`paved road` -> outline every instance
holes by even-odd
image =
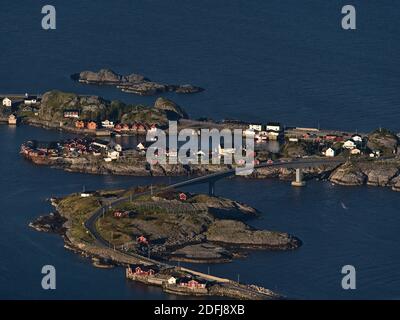
[[[345,162],[345,158],[334,158],[330,159],[306,159],[308,160],[301,159],[288,162],[261,163],[255,166],[255,169],[268,167],[277,168],[290,168],[313,167],[321,165],[338,165]],[[216,180],[235,175],[237,174],[236,169],[230,169],[199,177],[192,178],[187,180],[169,185],[165,187],[152,190],[157,192],[192,185],[209,181]],[[96,222],[107,208],[109,206],[116,206],[129,200],[129,197],[123,197],[101,207],[86,221],[84,225],[88,229],[98,242],[101,245],[105,247],[112,247],[112,245],[105,239],[101,236],[96,227]],[[158,263],[157,261],[138,255],[131,255],[135,257],[153,263]],[[149,195],[153,191],[147,191],[142,193],[133,195],[132,199],[136,198],[143,195]],[[239,170],[239,176],[241,171]]]

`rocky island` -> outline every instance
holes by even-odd
[[[174,92],[182,94],[188,94],[197,93],[202,91],[205,89],[188,84],[178,85],[157,83],[150,80],[144,76],[139,74],[121,75],[109,69],[102,69],[97,72],[89,71],[84,71],[72,75],[71,78],[76,81],[86,84],[101,85],[110,85],[115,86],[124,92],[144,96],[156,95],[156,94],[168,92]]]
[[[56,90],[52,90],[43,94],[39,100],[34,104],[26,105],[23,100],[15,104],[12,109],[8,110],[4,117],[14,114],[20,123],[52,129],[63,130],[85,135],[109,135],[114,131],[118,131],[118,127],[126,133],[145,134],[147,129],[152,125],[156,125],[161,128],[167,125],[169,120],[189,119],[189,117],[185,110],[171,100],[161,97],[155,100],[154,105],[150,106],[127,104],[116,100],[110,101],[98,96],[92,96],[80,95]]]
[[[301,240],[287,233],[253,229],[245,221],[256,218],[259,214],[255,209],[245,204],[229,199],[201,194],[186,193],[163,186],[147,186],[126,190],[85,192],[51,200],[56,212],[49,215],[40,217],[29,225],[39,231],[54,232],[62,235],[67,248],[92,259],[96,266],[111,264],[127,266],[127,278],[148,284],[159,285],[167,292],[190,295],[220,295],[234,298],[253,299],[280,298],[277,294],[264,288],[240,284],[236,282],[207,275],[188,269],[169,265],[167,261],[183,261],[199,263],[209,263],[230,262],[233,258],[243,256],[247,250],[291,250],[301,246]],[[198,284],[194,289],[181,284],[188,278]],[[171,276],[175,279],[179,277],[181,282],[170,283]]]
[[[96,225],[99,235],[113,246],[126,249],[138,254],[148,255],[148,250],[151,250],[151,257],[160,260],[180,260],[194,262],[222,262],[229,261],[245,249],[283,250],[294,249],[301,245],[301,240],[286,233],[257,230],[247,225],[244,221],[255,218],[260,214],[254,208],[242,203],[220,197],[213,197],[203,194],[184,193],[177,190],[155,191],[151,194],[135,196],[150,190],[150,187],[138,187],[133,190],[101,191],[90,193],[86,196],[81,194],[75,194],[62,198],[52,200],[57,212],[47,216],[41,217],[30,225],[36,229],[43,231],[62,233],[69,244],[82,249],[81,243],[95,243],[94,239],[82,224],[95,211],[113,200],[123,198],[127,199],[103,212]],[[145,241],[139,241],[140,237],[145,237]],[[154,190],[158,188],[153,186]]]

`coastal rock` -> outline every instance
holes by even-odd
[[[179,261],[183,261],[200,263],[227,262],[231,260],[233,256],[227,249],[207,243],[198,244],[186,246],[175,251],[171,255],[171,260]]]
[[[98,72],[88,71],[84,71],[71,76],[72,79],[86,84],[109,85],[113,85],[125,92],[143,96],[153,95],[170,91],[182,94],[190,94],[203,91],[205,89],[188,84],[180,85],[165,84],[154,82],[142,75],[134,73],[126,76],[117,73],[110,69],[102,69]]]
[[[97,72],[88,71],[84,71],[79,74],[79,82],[90,83],[116,84],[126,80],[123,77],[112,70],[108,69],[102,69]],[[71,77],[76,78],[75,74]]]
[[[65,230],[64,224],[67,220],[60,215],[60,214],[56,212],[57,213],[51,213],[48,215],[38,217],[37,219],[28,225],[38,231],[45,232],[55,233],[60,234],[64,234]]]
[[[167,92],[170,88],[166,85],[157,83],[148,81],[149,82],[143,82],[135,83],[127,85],[122,85],[118,86],[123,92],[137,94],[135,95],[148,96],[155,95],[161,93]]]
[[[175,90],[176,93],[187,94],[191,94],[200,92],[204,91],[204,89],[199,87],[188,84],[184,84],[186,85],[181,85],[176,87]]]
[[[215,221],[206,232],[207,240],[212,242],[221,243],[243,247],[278,249],[289,249],[298,247],[302,244],[300,240],[286,233],[277,232],[262,230],[255,230],[240,221],[232,220],[215,220]]]
[[[174,102],[168,99],[161,97],[155,101],[154,108],[165,111],[165,112],[174,114],[179,118],[183,118],[187,119],[188,118],[188,114],[179,106]]]
[[[350,163],[347,163],[342,165],[338,168],[330,175],[329,180],[333,182],[338,184],[352,186],[365,184],[367,180],[367,178],[366,174],[364,174],[360,168],[354,166]]]
[[[400,192],[400,176],[395,177],[391,182],[392,188],[393,191],[397,191]]]
[[[376,167],[372,169],[365,171],[366,176],[367,175],[368,179],[367,183],[368,185],[377,186],[388,186],[393,178],[398,175],[398,169],[395,167],[391,167],[384,166],[380,167]]]

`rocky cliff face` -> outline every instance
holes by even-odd
[[[108,85],[115,85],[124,92],[140,95],[154,95],[159,93],[170,92],[182,93],[183,94],[195,93],[203,91],[205,89],[188,84],[178,85],[157,83],[150,80],[144,76],[139,74],[121,75],[109,69],[102,69],[97,72],[89,71],[84,71],[78,74],[73,74],[71,78],[85,84]]]

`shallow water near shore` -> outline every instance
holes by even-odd
[[[51,1],[57,8],[57,31],[51,32],[41,30],[40,4],[32,0],[15,0],[2,5],[3,14],[0,32],[4,45],[0,51],[0,93],[41,93],[53,89],[101,96],[133,103],[153,104],[157,97],[141,97],[125,94],[112,87],[87,86],[71,81],[70,74],[83,70],[109,67],[120,73],[141,73],[155,81],[170,83],[190,83],[206,88],[204,92],[193,95],[165,94],[185,108],[191,117],[232,118],[250,121],[280,121],[286,125],[327,128],[367,132],[381,126],[400,132],[400,38],[399,3],[391,0],[381,0],[378,6],[372,2],[353,0],[358,12],[358,31],[345,33],[340,27],[340,4],[334,1],[263,0],[245,1],[117,1]],[[234,179],[217,182],[217,194],[247,203],[263,213],[260,218],[248,222],[255,227],[290,232],[304,241],[299,250],[282,252],[253,251],[248,257],[231,263],[210,266],[211,273],[236,279],[240,274],[240,281],[261,285],[292,298],[319,299],[335,298],[344,299],[400,299],[400,214],[400,193],[377,187],[340,187],[327,182],[312,181],[305,188],[293,189],[288,183],[274,180],[250,180]],[[68,134],[25,126],[11,127],[0,124],[0,299],[176,299],[158,289],[126,281],[122,267],[109,270],[94,268],[89,261],[64,249],[61,237],[34,231],[27,225],[38,216],[53,210],[45,199],[87,189],[118,188],[160,182],[169,183],[169,178],[121,177],[87,175],[34,166],[18,155],[20,144],[31,139],[46,141],[67,138]],[[48,263],[57,268],[57,291],[44,291],[41,287],[41,267]],[[355,265],[357,272],[357,290],[347,291],[341,289],[341,267],[347,264]],[[185,190],[207,192],[207,186],[196,186]],[[207,264],[193,267],[207,272]]]
[[[368,298],[399,298],[398,289],[400,285],[400,259],[398,229],[400,223],[398,193],[380,187],[342,187],[326,182],[312,181],[303,189],[292,188],[288,182],[272,180],[248,180],[242,178],[219,181],[216,185],[216,194],[247,203],[260,211],[261,217],[247,221],[253,227],[290,232],[303,240],[303,246],[299,250],[281,252],[251,251],[248,257],[225,264],[201,265],[191,265],[196,269],[215,274],[236,279],[240,274],[240,281],[261,285],[292,298]],[[63,195],[82,190],[83,186],[89,189],[118,188],[160,182],[168,183],[170,178],[126,177],[87,175],[32,165],[18,154],[19,146],[27,137],[42,140],[53,140],[70,136],[62,133],[25,126],[15,128],[0,125],[1,144],[4,155],[0,159],[0,174],[2,178],[0,200],[2,207],[0,214],[0,268],[1,298],[49,299],[72,298],[129,299],[177,298],[163,293],[157,288],[148,287],[126,281],[122,267],[109,270],[92,267],[90,261],[64,249],[61,237],[52,234],[40,233],[28,227],[29,222],[39,215],[51,212],[52,208],[46,200],[50,197]],[[53,264],[57,270],[57,290],[48,292],[41,289],[41,267],[46,264]],[[347,264],[353,264],[357,270],[357,291],[345,291],[341,289],[341,267]],[[184,189],[195,192],[207,192],[207,184]]]

